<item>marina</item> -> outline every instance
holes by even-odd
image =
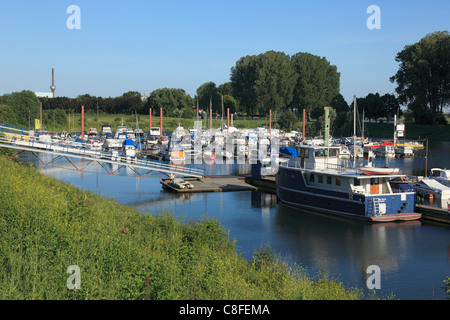
[[[238,251],[244,258],[251,259],[253,252],[263,245],[268,244],[284,260],[290,264],[305,267],[313,275],[324,271],[348,287],[355,286],[365,289],[366,267],[373,264],[380,266],[382,271],[381,290],[377,290],[378,295],[388,295],[394,293],[396,298],[403,300],[412,299],[446,299],[440,287],[442,280],[447,275],[450,256],[450,232],[448,224],[426,219],[397,223],[369,224],[355,220],[318,214],[306,209],[295,210],[281,203],[273,192],[254,190],[234,192],[175,192],[162,189],[161,180],[168,178],[156,172],[146,177],[130,176],[131,170],[115,176],[104,174],[101,166],[93,166],[90,171],[68,170],[69,166],[63,163],[52,166],[42,166],[34,156],[23,152],[21,159],[37,166],[42,173],[134,208],[143,213],[169,212],[180,218],[197,220],[206,215],[217,218],[225,229],[230,231],[230,239],[236,239]],[[202,165],[206,176],[228,177],[242,177],[250,183],[252,178],[252,164],[225,164],[211,163]],[[419,175],[423,166],[423,158],[400,159],[396,158],[392,160],[402,173]],[[440,167],[447,160],[447,154],[437,152],[449,147],[449,143],[435,144],[433,163]],[[423,204],[436,209],[441,206],[441,202],[423,199]],[[260,181],[267,186],[274,183],[273,178],[265,177]]]
[[[21,160],[37,165],[43,173],[130,206],[144,213],[172,212],[179,218],[199,219],[203,215],[217,217],[226,230],[230,230],[230,237],[237,240],[239,251],[244,257],[250,259],[254,250],[264,244],[269,244],[279,256],[290,264],[305,267],[314,275],[324,271],[339,278],[346,286],[357,286],[364,289],[367,276],[364,272],[366,263],[379,265],[384,271],[381,295],[395,294],[399,299],[443,299],[442,294],[437,288],[447,272],[450,253],[450,238],[447,209],[449,201],[432,197],[414,198],[414,212],[421,216],[413,216],[411,221],[392,222],[380,220],[375,224],[328,214],[307,207],[295,208],[288,203],[283,203],[277,194],[277,176],[291,164],[300,166],[305,149],[328,151],[319,138],[316,145],[295,141],[287,145],[289,149],[277,154],[265,149],[264,157],[258,157],[253,161],[251,151],[240,157],[236,156],[237,147],[233,158],[222,157],[208,158],[185,157],[179,164],[167,157],[156,162],[169,167],[167,171],[157,169],[143,173],[132,166],[153,159],[136,155],[127,155],[123,150],[88,150],[82,142],[74,142],[79,154],[75,157],[65,155],[73,161],[62,162],[63,157],[53,154],[65,150],[53,150],[60,142],[44,142],[47,137],[31,143],[42,143],[39,150],[20,153]],[[356,161],[356,167],[366,179],[404,177],[410,176],[416,178],[426,176],[425,167],[444,168],[449,160],[446,151],[448,143],[431,146],[430,157],[372,157],[372,167],[368,166],[368,158],[349,156],[340,158],[343,163]],[[375,168],[399,168],[387,176],[383,170],[363,174],[362,170],[378,170]],[[8,137],[16,144],[20,141],[30,143],[30,138]],[[401,281],[405,277],[413,277],[417,272],[424,273],[421,277],[414,276],[414,281]],[[197,177],[181,171],[187,169],[201,173]],[[433,255],[434,264],[428,264],[424,256]],[[403,197],[401,193],[393,188],[391,196]],[[111,162],[102,164],[92,159],[102,159]],[[341,146],[333,146],[338,156]],[[341,234],[348,234],[348,239],[342,239]],[[161,143],[157,149],[159,153],[163,148]],[[354,196],[358,202],[359,195],[355,192]],[[416,243],[428,243],[424,247]],[[327,165],[333,165],[328,158]],[[386,210],[392,205],[386,203]]]

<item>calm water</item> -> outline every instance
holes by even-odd
[[[319,215],[305,210],[293,209],[278,203],[275,195],[253,191],[217,193],[203,193],[182,195],[164,191],[159,181],[166,175],[156,173],[146,178],[107,175],[95,164],[90,164],[83,173],[66,169],[71,167],[65,160],[58,160],[53,167],[40,167],[43,172],[60,180],[131,206],[144,213],[158,213],[162,210],[172,212],[175,216],[198,219],[204,214],[217,218],[229,233],[231,239],[236,239],[239,253],[245,258],[250,259],[254,251],[267,244],[288,263],[300,265],[308,270],[311,276],[316,277],[321,270],[348,287],[354,286],[366,290],[366,278],[372,274],[366,272],[369,265],[378,265],[381,271],[381,289],[376,290],[378,295],[386,296],[392,293],[399,299],[441,300],[446,299],[443,287],[443,280],[450,275],[450,225],[424,221],[402,223],[368,224],[361,222]],[[435,167],[450,167],[450,142],[440,142],[432,145],[427,164],[428,168]],[[408,174],[423,175],[426,162],[423,156],[409,159],[391,159],[391,165],[400,167],[402,172]],[[251,170],[250,165],[230,165],[214,164],[205,166],[206,174],[250,174]],[[23,155],[23,157],[37,163],[32,156]]]

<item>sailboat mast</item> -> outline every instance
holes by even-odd
[[[354,166],[356,169],[356,97],[354,94],[354,125],[353,142],[353,154]]]

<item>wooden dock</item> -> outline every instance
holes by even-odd
[[[422,213],[422,219],[431,220],[440,222],[450,224],[450,213],[446,210],[442,208],[439,208],[434,206],[422,204],[416,204],[416,211],[420,213]]]
[[[177,187],[170,179],[161,180],[161,183],[164,189],[172,191],[179,193],[193,193],[216,192],[244,191],[249,191],[259,189],[257,187],[245,182],[245,177],[221,176],[206,176],[202,178],[189,178],[183,179],[190,183],[194,188],[186,188],[182,189]]]
[[[276,181],[274,176],[264,176],[266,177],[262,177],[259,179],[251,177],[246,177],[245,180],[248,183],[258,188],[259,190],[264,191],[270,193],[276,193]]]

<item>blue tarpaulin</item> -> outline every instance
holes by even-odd
[[[282,147],[281,146],[280,151],[281,153],[286,154],[292,157],[292,158],[296,158],[297,156],[297,152],[296,148]]]

